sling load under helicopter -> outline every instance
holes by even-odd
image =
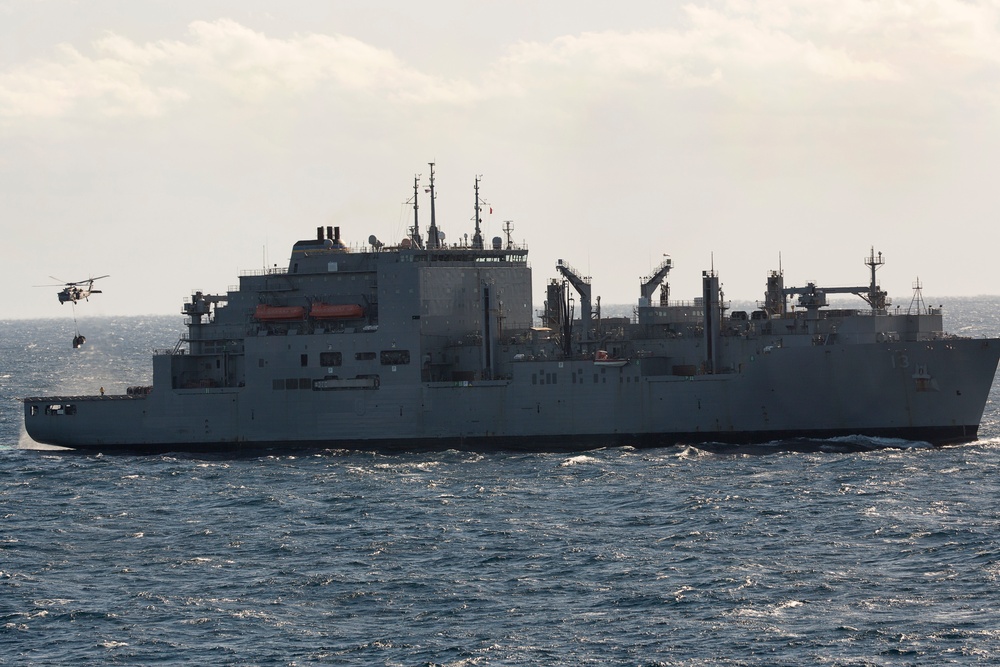
[[[93,285],[95,281],[103,278],[109,277],[109,275],[104,275],[79,281],[63,282],[50,286],[64,287],[57,295],[61,305],[69,301],[73,305],[74,315],[74,324],[76,325],[75,306],[81,299],[89,301],[89,295],[102,293],[102,290],[94,289]],[[76,334],[72,342],[74,350],[80,348],[86,340],[85,336],[80,334],[78,326],[76,326]],[[61,279],[51,276],[49,277],[60,282]]]

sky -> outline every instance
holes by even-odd
[[[671,299],[700,297],[702,270],[717,271],[727,300],[761,300],[768,270],[783,269],[786,285],[867,285],[866,256],[882,251],[881,286],[905,308],[919,279],[928,299],[1000,293],[998,212],[1000,208],[1000,2],[965,0],[815,0],[751,1],[431,0],[300,0],[292,4],[246,0],[0,0],[0,319],[72,316],[48,284],[104,275],[102,293],[75,307],[77,316],[178,313],[193,290],[223,294],[245,272],[287,263],[292,243],[329,224],[359,248],[373,234],[388,244],[404,238],[415,175],[421,174],[421,226],[429,224],[428,162],[436,163],[437,221],[452,243],[473,232],[474,179],[480,175],[486,239],[499,235],[510,220],[513,240],[528,246],[537,311],[560,258],[590,278],[603,304],[635,304],[640,284],[669,254]]]

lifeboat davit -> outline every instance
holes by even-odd
[[[310,316],[319,319],[336,319],[361,318],[364,312],[362,306],[355,304],[345,304],[341,305],[329,304],[317,302],[312,304],[310,311]]]
[[[276,321],[299,320],[303,319],[305,315],[305,308],[301,306],[274,306],[261,304],[256,307],[254,318],[260,321]]]

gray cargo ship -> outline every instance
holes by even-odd
[[[347,246],[336,227],[318,228],[315,237],[294,243],[288,266],[242,274],[238,288],[216,295],[196,292],[183,308],[188,332],[175,348],[154,354],[152,387],[131,387],[119,395],[30,397],[23,400],[26,431],[37,442],[84,450],[149,452],[255,450],[265,448],[572,450],[621,445],[651,447],[708,442],[751,444],[790,438],[829,438],[854,435],[908,439],[940,444],[974,441],[1000,357],[1000,339],[970,339],[944,334],[940,308],[928,308],[917,297],[908,309],[892,308],[875,277],[884,260],[873,251],[866,259],[869,284],[849,287],[785,286],[782,271],[769,272],[764,298],[755,309],[734,312],[725,304],[715,270],[702,272],[702,294],[689,302],[669,301],[670,258],[641,281],[637,305],[630,317],[602,317],[590,280],[559,259],[538,318],[534,312],[528,250],[501,236],[483,243],[478,178],[475,193],[475,228],[470,242],[448,245],[435,219],[432,164],[430,227],[421,233],[414,180],[413,225],[401,243],[389,246],[371,235],[366,245]],[[828,295],[857,295],[859,308],[830,308]]]

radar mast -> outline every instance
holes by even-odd
[[[877,283],[876,272],[884,263],[881,251],[876,255],[872,246],[869,257],[865,259],[865,263],[870,269],[871,278],[867,294],[859,294],[871,307],[875,311],[883,311],[888,307],[889,303],[886,292],[882,291],[880,287]]]
[[[481,250],[484,248],[483,239],[481,231],[481,204],[484,203],[479,196],[479,183],[481,179],[481,175],[477,175],[475,179],[475,230],[472,243],[472,249]]]
[[[443,236],[439,231],[436,224],[435,205],[435,189],[434,172],[435,162],[429,163],[430,171],[429,192],[430,196],[431,216],[431,221],[428,233],[428,249],[439,249],[441,246],[441,241]]]
[[[411,238],[415,246],[416,247],[421,249],[424,247],[420,233],[418,217],[418,211],[419,207],[418,202],[419,180],[419,174],[414,176],[413,195],[412,201],[414,216],[414,223],[411,232]]]
[[[918,276],[912,286],[913,290],[913,294],[910,305],[907,311],[907,315],[916,314],[918,315],[927,312],[922,295],[922,284]]]

